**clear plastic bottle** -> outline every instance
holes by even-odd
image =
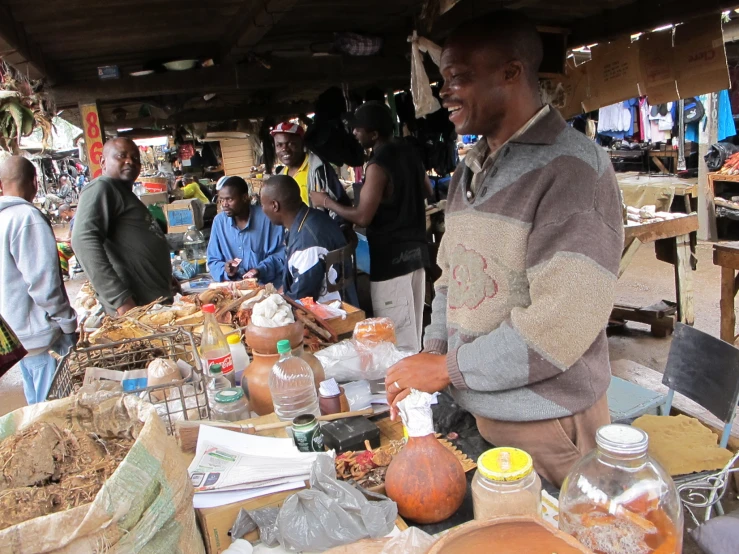
[[[204,368],[209,368],[213,364],[221,364],[224,377],[230,381],[232,387],[234,384],[234,364],[229,345],[215,318],[215,306],[211,304],[202,305],[202,310],[204,314],[204,324],[201,341],[200,352]]]
[[[302,359],[292,356],[289,340],[282,340],[277,343],[277,350],[281,357],[273,367],[269,376],[269,389],[271,394],[276,415],[283,421],[291,421],[296,417],[303,414],[311,414],[319,418],[320,414],[319,404],[313,377],[313,373],[309,365]]]
[[[681,501],[674,483],[668,473],[648,454],[648,436],[643,430],[627,425],[612,424],[601,427],[596,434],[596,449],[586,455],[575,465],[563,484],[559,499],[560,513],[559,528],[577,539],[596,554],[678,554],[682,552],[683,520]]]
[[[227,336],[227,341],[229,345],[233,361],[234,366],[235,386],[241,386],[242,376],[244,371],[250,362],[247,352],[239,334],[238,333],[234,333]]]
[[[216,395],[221,391],[229,389],[232,385],[227,378],[223,376],[221,364],[212,364],[209,368],[207,380],[208,403],[212,411],[216,404]]]
[[[183,240],[187,260],[196,265],[198,274],[206,272],[206,259],[207,259],[205,238],[202,232],[198,230],[196,226],[192,224],[184,235]]]

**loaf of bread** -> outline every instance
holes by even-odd
[[[395,329],[392,321],[388,318],[371,318],[357,323],[352,337],[359,342],[368,343],[390,342],[397,345]]]

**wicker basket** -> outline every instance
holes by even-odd
[[[122,371],[144,369],[154,358],[168,358],[174,361],[182,360],[193,368],[192,374],[185,378],[165,384],[145,388],[131,393],[142,396],[154,405],[165,424],[169,433],[173,431],[173,422],[177,420],[210,419],[206,382],[203,376],[200,358],[195,343],[191,334],[181,329],[171,332],[158,334],[80,349],[72,349],[59,363],[46,400],[63,398],[75,393],[82,386],[86,370],[91,367]]]

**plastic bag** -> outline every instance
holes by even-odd
[[[437,541],[438,539],[415,527],[409,527],[396,537],[392,538],[385,546],[380,554],[394,554],[398,553],[409,554],[426,554]]]
[[[396,536],[391,538],[375,539],[367,539],[352,544],[334,548],[324,554],[426,554],[437,541],[437,539],[415,527],[410,527]]]
[[[431,88],[429,79],[423,64],[423,54],[421,53],[416,33],[414,32],[411,42],[412,57],[411,62],[411,89],[414,105],[416,118],[421,118],[440,109],[440,103],[434,96]]]
[[[394,527],[397,516],[396,503],[383,496],[360,490],[346,483],[337,481],[333,457],[319,454],[313,466],[310,482],[310,489],[301,491],[287,498],[279,512],[276,524],[276,537],[284,549],[299,551],[311,550],[322,551],[333,547],[352,543],[365,538],[378,538],[386,536]],[[260,525],[260,534],[265,532]]]
[[[398,349],[394,344],[387,342],[372,344],[367,344],[352,340],[345,340],[315,353],[316,358],[322,363],[326,379],[334,378],[337,382],[342,383],[350,381],[383,379],[386,375],[389,368],[402,359],[413,354],[412,352]]]
[[[355,326],[352,339],[369,345],[382,342],[387,342],[397,344],[394,322],[386,317],[378,317],[376,318],[369,318],[359,322]]]

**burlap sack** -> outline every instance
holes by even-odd
[[[205,554],[203,542],[196,524],[192,502],[193,491],[187,472],[187,464],[173,439],[167,435],[164,426],[153,407],[135,397],[108,392],[99,392],[94,394],[84,394],[22,408],[0,418],[0,440],[38,421],[54,422],[67,428],[93,432],[102,436],[135,437],[136,441],[125,459],[99,492],[92,503],[69,510],[36,518],[0,531],[0,552],[10,554],[104,554],[140,553],[145,554]]]

